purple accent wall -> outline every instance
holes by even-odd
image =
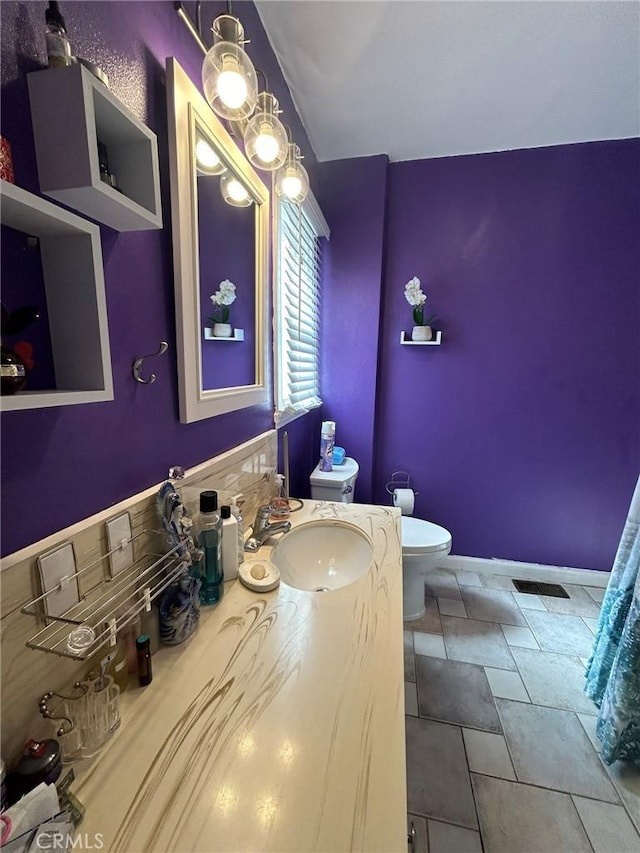
[[[112,91],[159,136],[164,224],[162,231],[117,234],[107,228],[101,228],[115,395],[114,402],[8,413],[2,416],[2,554],[7,554],[98,511],[163,479],[170,464],[192,466],[272,427],[272,403],[188,425],[180,425],[178,415],[174,308],[164,74],[165,57],[174,55],[196,83],[200,86],[201,53],[168,2],[62,2],[73,51],[100,65],[108,73]],[[37,193],[37,176],[25,74],[45,65],[44,2],[1,2],[1,133],[12,143],[17,184]],[[253,61],[268,74],[270,87],[280,99],[288,125],[311,163],[312,153],[253,3],[235,2],[233,9],[245,25]],[[159,380],[145,387],[132,380],[131,369],[134,358],[156,350],[161,339],[169,341],[169,353],[152,363]],[[226,3],[203,3],[203,20],[207,26],[216,14],[226,10]],[[12,276],[12,269],[3,269],[3,278]],[[60,104],[60,118],[64,121],[64,105]],[[195,3],[186,4],[193,16]]]
[[[387,502],[383,484],[393,469],[407,468],[418,491],[415,514],[443,525],[453,533],[453,553],[610,570],[640,466],[640,140],[626,140],[391,164],[389,170],[383,315],[378,386],[374,501]],[[404,284],[416,274],[429,298],[426,307],[441,316],[444,342],[441,347],[404,347],[399,345],[399,331],[411,327],[411,310],[403,295]],[[350,357],[343,349],[329,353],[327,409],[334,408],[333,388]],[[365,234],[349,256],[354,261],[368,252]],[[354,429],[359,425],[357,409],[350,417]],[[373,368],[371,355],[362,371]]]
[[[373,500],[374,437],[377,385],[378,331],[380,318],[386,187],[388,157],[381,155],[375,157],[320,163],[314,169],[318,190],[318,200],[332,232],[324,254],[324,277],[326,285],[322,301],[322,335],[321,388],[324,403],[321,420],[336,420],[336,443],[359,462],[360,471],[356,488],[356,501],[367,503]],[[315,451],[310,472],[319,459],[320,423],[311,439]]]

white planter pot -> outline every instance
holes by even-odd
[[[233,333],[231,324],[225,323],[214,323],[213,329],[213,333],[215,337],[221,337],[228,338],[232,337]]]
[[[426,342],[432,340],[432,330],[431,326],[427,325],[420,326],[413,326],[412,333],[411,337],[413,341],[419,341]]]

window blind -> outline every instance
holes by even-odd
[[[280,422],[300,412],[320,405],[319,368],[321,273],[321,234],[318,225],[302,206],[278,202],[278,238],[276,288],[277,362],[278,392],[276,422]]]

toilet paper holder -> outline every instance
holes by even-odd
[[[411,478],[409,473],[403,470],[399,470],[392,473],[390,481],[387,482],[386,489],[389,495],[393,497],[394,491],[397,489],[408,489],[412,488],[411,483]],[[414,490],[415,496],[419,495],[419,492]]]

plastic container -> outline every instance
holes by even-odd
[[[333,468],[333,452],[335,441],[335,422],[331,421],[326,421],[322,423],[320,449],[320,458],[319,467],[322,472],[331,472]]]
[[[223,506],[221,509],[222,525],[222,563],[224,580],[227,581],[237,578],[239,565],[238,554],[237,519],[232,515],[230,506]]]
[[[195,537],[199,547],[203,552],[203,557],[200,563],[200,576],[202,583],[200,591],[200,600],[203,605],[216,605],[221,599],[224,592],[224,579],[222,559],[222,519],[218,511],[218,497],[216,491],[203,491],[200,495],[200,511],[195,521],[196,530]]]

